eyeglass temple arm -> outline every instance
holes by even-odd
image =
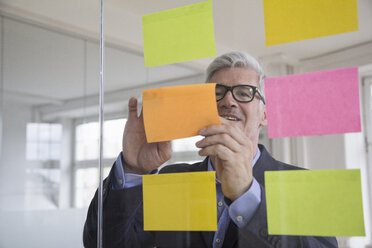
[[[260,91],[257,87],[256,90],[256,91],[260,97],[260,101],[261,99],[265,105],[266,104],[265,101],[265,100]]]

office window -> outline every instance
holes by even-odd
[[[76,146],[75,155],[77,161],[89,160],[93,160],[98,159],[99,155],[99,122],[90,122],[76,126]],[[104,122],[104,140],[103,146],[104,148],[103,153],[104,158],[114,158],[118,155],[122,148],[122,136],[126,121],[123,117],[122,119],[109,120]]]
[[[98,183],[98,178],[99,174],[98,168],[81,168],[76,170],[75,196],[75,202],[74,206],[80,208],[84,207],[88,207],[90,202],[92,199],[97,189]],[[107,177],[109,173],[111,168],[107,167],[105,167],[103,173],[104,171],[103,176],[105,178]]]
[[[37,160],[41,161],[52,160],[59,160],[60,156],[61,141],[62,131],[62,124],[40,123],[27,123],[27,128],[26,135],[27,133],[26,142],[26,160]]]
[[[98,159],[99,153],[98,149],[99,147],[99,123],[97,122],[92,122],[88,123],[85,123],[77,126],[76,129],[76,145],[75,156],[77,161],[88,160]]]
[[[104,128],[104,157],[107,158],[116,158],[122,149],[122,137],[124,129],[127,119],[117,119],[115,120],[111,120],[105,121]]]
[[[74,206],[79,208],[88,206],[98,186],[98,171],[99,145],[99,122],[90,122],[76,126],[76,139],[75,158],[76,162],[75,179],[75,185]],[[122,150],[122,137],[126,121],[127,120],[123,118],[121,119],[108,120],[104,122],[103,159],[104,157],[104,178],[108,176],[112,163]]]

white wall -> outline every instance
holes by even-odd
[[[344,135],[325,135],[323,136],[310,136],[304,138],[304,151],[306,159],[304,162],[305,168],[314,169],[345,169],[345,158],[344,139]]]
[[[3,110],[3,131],[2,154],[0,166],[0,199],[1,197],[0,205],[0,209],[7,210],[18,209],[20,210],[26,208],[30,204],[26,202],[25,190],[27,179],[26,170],[28,163],[25,158],[26,130],[26,123],[31,121],[31,108],[25,105],[15,102],[4,101]]]
[[[9,248],[34,247],[36,248],[45,247],[63,248],[68,247],[82,247],[82,231],[86,216],[87,209],[57,209],[56,206],[34,187],[39,187],[33,183],[30,185],[30,175],[26,173],[26,168],[30,168],[39,164],[27,161],[25,157],[26,151],[26,123],[33,121],[32,108],[27,105],[18,101],[10,100],[4,101],[3,116],[3,147],[0,168],[0,248]]]

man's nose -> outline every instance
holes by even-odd
[[[237,103],[233,96],[231,91],[227,91],[223,99],[222,99],[217,103],[219,103],[218,106],[222,106],[227,107],[237,106]]]

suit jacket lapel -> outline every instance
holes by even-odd
[[[271,166],[274,162],[275,164],[275,159],[271,157],[271,156],[267,151],[264,146],[259,144],[258,146],[260,150],[261,154],[255,165],[253,169],[253,175],[254,177],[257,181],[259,183],[262,185],[264,185],[264,173],[266,170],[270,170],[270,164]]]

